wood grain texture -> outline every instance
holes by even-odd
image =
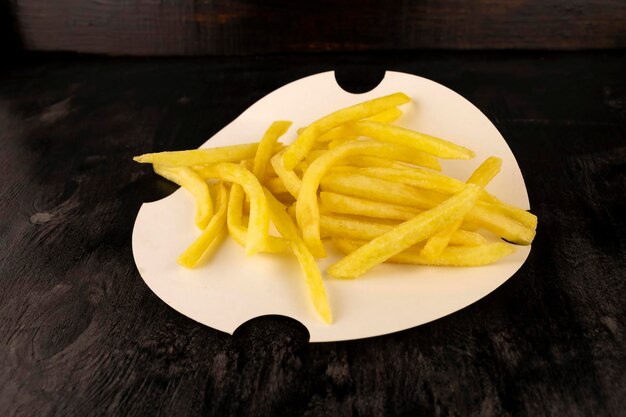
[[[382,416],[623,416],[626,397],[625,303],[626,237],[626,86],[623,51],[595,53],[412,53],[277,55],[258,58],[146,59],[112,59],[40,56],[0,70],[0,395],[2,416]],[[278,317],[258,318],[240,327],[233,337],[192,322],[165,305],[146,287],[135,268],[131,251],[131,230],[140,204],[167,196],[175,188],[130,159],[143,152],[196,147],[258,99],[278,87],[303,76],[336,68],[339,80],[351,80],[351,89],[363,91],[385,69],[414,73],[441,82],[467,97],[492,119],[515,153],[527,185],[531,203],[541,222],[529,261],[499,289],[471,306],[432,323],[390,335],[352,342],[308,344],[306,330],[292,320]]]
[[[365,0],[302,2],[295,1],[199,0],[163,1],[61,0],[52,2],[45,0],[12,0],[27,50],[68,51],[111,54],[144,55],[253,54],[292,51],[345,51],[432,48],[453,49],[554,49],[626,48],[626,3],[622,0],[576,1],[566,0],[511,0],[445,0],[441,1]]]

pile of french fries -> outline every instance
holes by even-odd
[[[188,190],[196,201],[195,223],[202,232],[176,260],[181,266],[192,268],[211,257],[227,235],[243,247],[247,254],[292,252],[302,267],[313,306],[324,321],[331,324],[332,316],[323,280],[315,259],[327,256],[323,240],[329,240],[346,256],[329,267],[328,274],[336,278],[355,278],[384,262],[445,266],[478,266],[492,263],[514,252],[514,244],[529,245],[535,236],[537,216],[504,202],[486,191],[485,187],[501,169],[501,159],[488,157],[465,182],[442,174],[439,159],[471,159],[475,154],[470,150],[448,141],[391,124],[403,114],[398,107],[412,101],[405,93],[395,93],[338,110],[298,130],[297,139],[287,147],[278,141],[293,124],[287,121],[274,121],[258,143],[203,149],[145,154],[134,158],[136,162],[152,164],[156,173]],[[480,231],[486,231],[507,241],[489,242]],[[280,236],[269,235],[270,221]]]

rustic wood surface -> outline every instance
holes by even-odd
[[[151,55],[241,54],[295,51],[344,51],[430,48],[453,49],[556,49],[626,48],[626,2],[622,0],[471,0],[406,1],[402,0],[356,0],[303,2],[295,1],[203,0],[166,1],[0,0],[12,4],[26,48],[34,50],[57,50],[112,54]]]
[[[249,58],[156,59],[109,59],[48,55],[31,57],[0,70],[0,415],[5,416],[337,416],[624,416],[626,403],[625,297],[626,255],[626,106],[625,51],[564,53],[411,53],[284,55]],[[130,159],[143,152],[196,147],[258,99],[278,87],[303,76],[336,68],[340,82],[349,90],[366,91],[386,69],[409,72],[439,81],[467,97],[492,119],[515,153],[527,184],[531,204],[541,223],[527,264],[499,289],[467,308],[429,324],[390,335],[351,342],[308,344],[306,329],[289,318],[267,317],[247,322],[232,336],[204,327],[169,308],[148,289],[136,271],[131,252],[131,230],[140,204],[169,195],[175,188]]]

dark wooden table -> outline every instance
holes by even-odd
[[[286,416],[478,415],[483,416],[625,416],[626,400],[625,298],[626,254],[626,55],[625,51],[560,53],[536,52],[425,52],[303,55],[226,58],[159,59],[98,58],[69,55],[27,56],[0,70],[0,416],[195,416],[199,415]],[[169,308],[148,289],[135,269],[130,244],[133,221],[142,202],[160,199],[175,189],[130,159],[143,152],[196,147],[258,99],[283,84],[309,74],[334,69],[346,89],[366,91],[387,68],[432,78],[461,93],[487,114],[503,134],[515,154],[525,178],[533,210],[541,221],[529,260],[506,284],[475,304],[435,322],[395,334],[351,342],[309,344],[304,327],[287,318],[273,317],[251,320],[231,336],[200,325]]]

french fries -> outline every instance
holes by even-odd
[[[291,121],[274,121],[258,143],[184,151],[150,153],[133,158],[139,163],[153,163],[155,172],[190,191],[196,203],[195,224],[203,231],[177,259],[182,266],[192,268],[213,255],[226,235],[245,248],[246,254],[292,252],[300,264],[312,306],[324,322],[332,323],[332,315],[324,281],[315,259],[327,256],[323,240],[329,238],[345,256],[328,267],[327,274],[338,279],[355,278],[384,262],[418,265],[472,267],[495,263],[514,251],[514,244],[529,245],[536,234],[537,220],[535,215],[498,199],[483,188],[499,173],[502,161],[494,157],[487,158],[465,182],[442,173],[438,158],[471,159],[475,152],[452,142],[391,124],[403,114],[399,107],[411,101],[404,93],[396,93],[335,111],[298,130],[296,140],[287,147],[277,141],[291,128]],[[269,235],[270,222],[274,225],[280,236]],[[510,243],[488,241],[495,238],[503,238]],[[211,189],[217,200],[213,204]]]
[[[201,234],[176,260],[182,266],[189,268],[193,268],[199,261],[203,255],[212,245],[221,233],[225,225],[227,204],[228,198],[228,193],[224,185],[220,183],[218,195],[218,209],[217,211]]]
[[[257,179],[252,173],[242,166],[226,162],[200,168],[197,168],[197,172],[203,177],[209,179],[217,179],[233,183],[240,184],[250,199],[250,216],[246,244],[246,255],[252,255],[263,249],[268,234],[269,222],[269,213],[266,200],[261,186]]]
[[[337,278],[356,278],[382,262],[423,240],[426,239],[445,227],[463,218],[476,202],[480,188],[471,183],[462,191],[435,207],[419,214],[394,228],[388,232],[373,239],[328,268],[329,274]]]
[[[411,99],[403,93],[396,93],[390,95],[375,99],[336,111],[314,122],[305,128],[295,141],[287,150],[283,156],[284,165],[286,170],[292,170],[306,155],[310,150],[318,137],[334,128],[346,123],[366,118],[403,104],[409,103]]]
[[[258,143],[250,143],[252,144],[237,145],[214,148],[167,152],[151,153],[138,156],[133,158],[136,162],[143,163],[149,163],[172,167],[187,167],[197,165],[203,165],[214,164],[222,162],[237,162],[254,157],[259,145]]]
[[[153,166],[154,172],[188,190],[193,196],[196,202],[195,222],[198,228],[202,230],[207,226],[213,214],[213,206],[208,184],[194,171],[187,167],[169,167],[155,164]]]
[[[500,242],[494,242],[476,246],[452,246],[448,247],[440,254],[434,257],[427,257],[421,254],[423,248],[418,246],[409,248],[389,258],[386,262],[406,264],[433,266],[461,266],[470,267],[487,265],[496,262],[502,258],[511,254],[514,252],[514,248],[510,245]],[[368,242],[335,237],[332,240],[338,250],[345,254],[352,253]]]

